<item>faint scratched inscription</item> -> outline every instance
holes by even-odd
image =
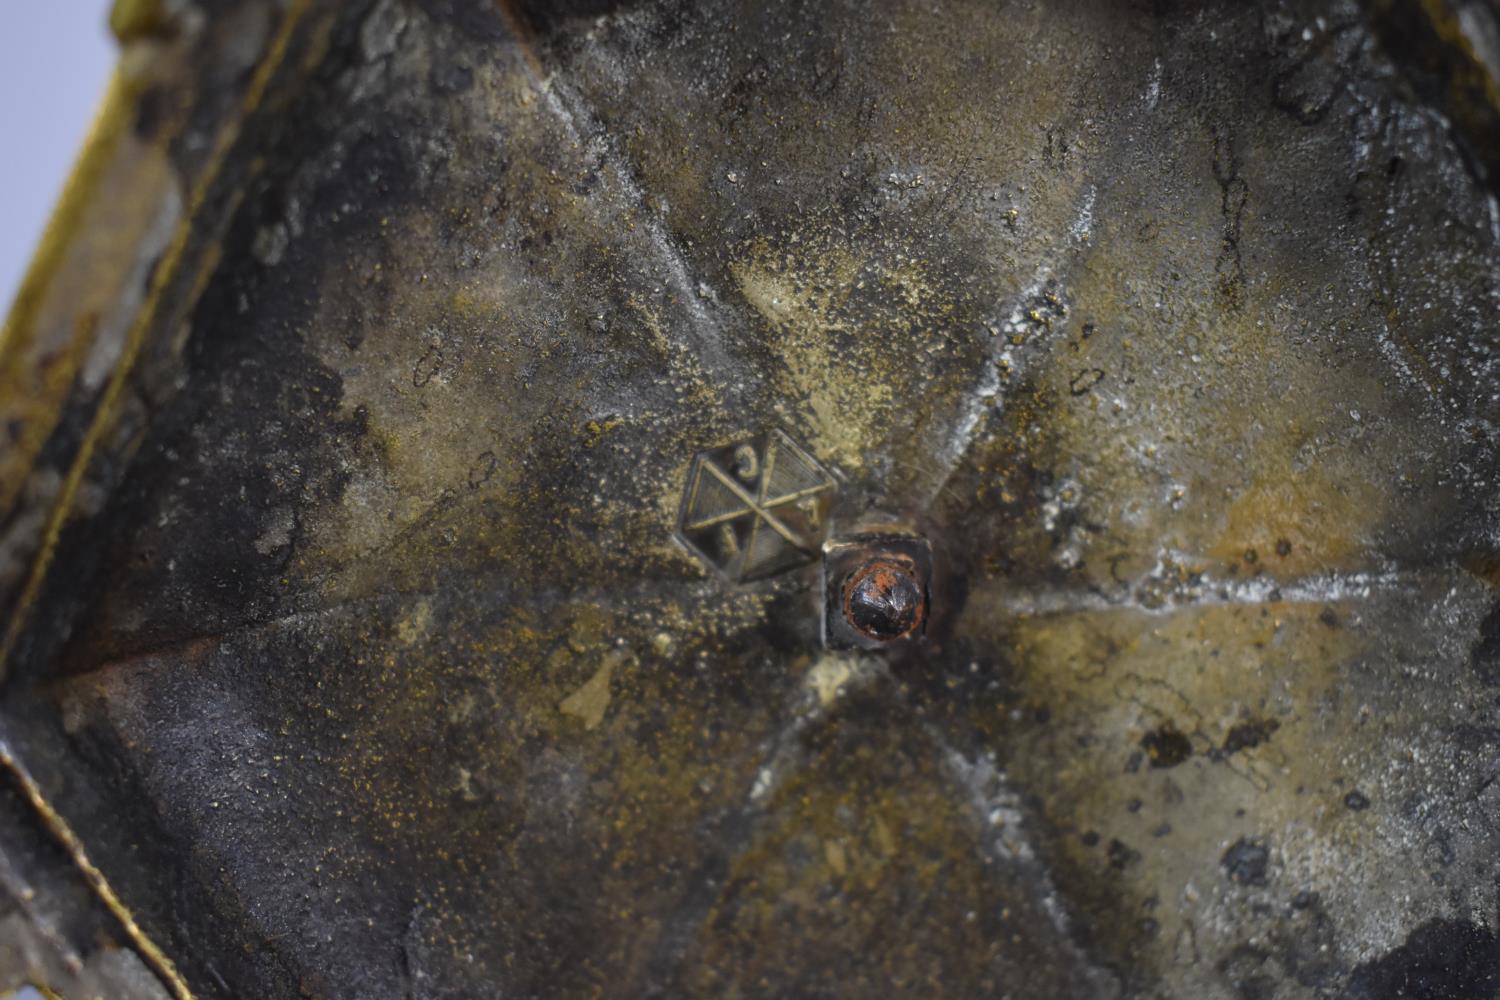
[[[731,581],[740,582],[767,577],[812,560],[821,542],[826,511],[836,483],[816,461],[779,430],[758,437],[701,453],[691,463],[677,531],[683,542],[715,570]]]

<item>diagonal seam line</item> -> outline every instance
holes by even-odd
[[[674,298],[687,314],[687,323],[663,326],[670,339],[690,352],[704,379],[716,382],[711,387],[721,407],[741,392],[733,387],[744,376],[727,351],[724,324],[720,316],[702,304],[705,299],[717,304],[727,299],[705,276],[692,269],[675,233],[667,223],[667,214],[646,196],[637,177],[643,173],[639,164],[623,153],[613,141],[615,132],[601,122],[589,101],[571,87],[563,75],[550,72],[542,60],[540,44],[516,0],[494,0],[504,21],[516,35],[537,94],[547,102],[559,126],[580,148],[596,140],[601,145],[600,164],[607,165],[623,192],[633,201],[653,245],[648,251],[666,268],[665,283],[676,290]],[[707,297],[694,290],[700,286],[711,289]]]
[[[761,505],[768,510],[783,507],[799,500],[825,492],[831,488],[831,484],[825,482],[764,501]]]
[[[704,464],[716,478],[734,493],[742,502],[746,503],[751,511],[770,526],[790,544],[800,550],[806,550],[806,543],[788,528],[780,520],[714,464],[710,462]]]
[[[826,491],[830,488],[829,484],[824,483],[760,502],[760,508],[765,511],[777,509]],[[734,520],[754,512],[751,508],[746,507],[686,524],[683,530],[701,530]]]
[[[733,511],[717,515],[698,521],[689,523],[684,525],[684,530],[697,531],[713,527],[736,520],[754,512],[749,508],[740,508]]]
[[[702,530],[735,520],[753,512],[748,506],[723,512],[683,524],[683,530],[691,531]],[[695,507],[702,492],[702,486],[704,479],[704,468],[714,465],[712,461],[705,455],[699,457],[695,463],[689,486],[689,494],[685,507],[689,512]]]

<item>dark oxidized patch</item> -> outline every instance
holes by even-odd
[[[1190,738],[1169,721],[1147,733],[1141,740],[1141,748],[1146,752],[1152,768],[1172,768],[1184,762],[1193,754],[1193,747]]]
[[[1230,880],[1243,885],[1266,885],[1269,865],[1269,851],[1266,845],[1258,839],[1241,838],[1232,845],[1221,858],[1221,865]]]
[[[1407,997],[1416,1000],[1491,1000],[1500,994],[1500,948],[1493,933],[1468,921],[1432,919],[1415,928],[1402,945],[1356,968],[1349,983],[1349,996],[1355,1000],[1382,1000],[1386,998]]]
[[[1496,604],[1480,625],[1478,638],[1472,647],[1470,657],[1471,666],[1480,681],[1487,686],[1500,686],[1500,604]]]

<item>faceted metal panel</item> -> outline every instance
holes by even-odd
[[[1479,5],[1410,2],[588,2],[207,0],[146,11],[125,69],[131,73],[87,232],[130,253],[67,254],[0,347],[0,385],[37,390],[6,410],[0,596],[8,610],[0,762],[137,952],[176,997],[806,996],[1264,998],[1494,997],[1500,741],[1500,417],[1494,116]],[[818,548],[877,511],[932,546],[931,619],[913,642],[829,650]]]

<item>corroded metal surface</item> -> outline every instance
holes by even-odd
[[[192,179],[181,237],[153,268],[141,317],[78,420],[88,447],[58,447],[52,526],[11,583],[3,741],[90,858],[177,995],[357,997],[619,996],[1482,997],[1497,994],[1500,701],[1497,212],[1489,189],[1484,77],[1440,80],[1400,45],[1401,4],[1297,3],[481,3],[476,0],[225,3],[190,31],[259,12],[262,29],[212,108],[135,126],[168,128],[174,178]],[[816,559],[721,575],[747,535],[682,535],[729,514],[759,526],[776,491],[736,464],[736,446],[773,435],[806,447],[831,536],[879,513],[932,542],[931,607],[922,636],[884,649],[828,650],[822,641],[826,594]],[[704,460],[744,510],[694,494]],[[1422,4],[1433,38],[1460,15]]]

